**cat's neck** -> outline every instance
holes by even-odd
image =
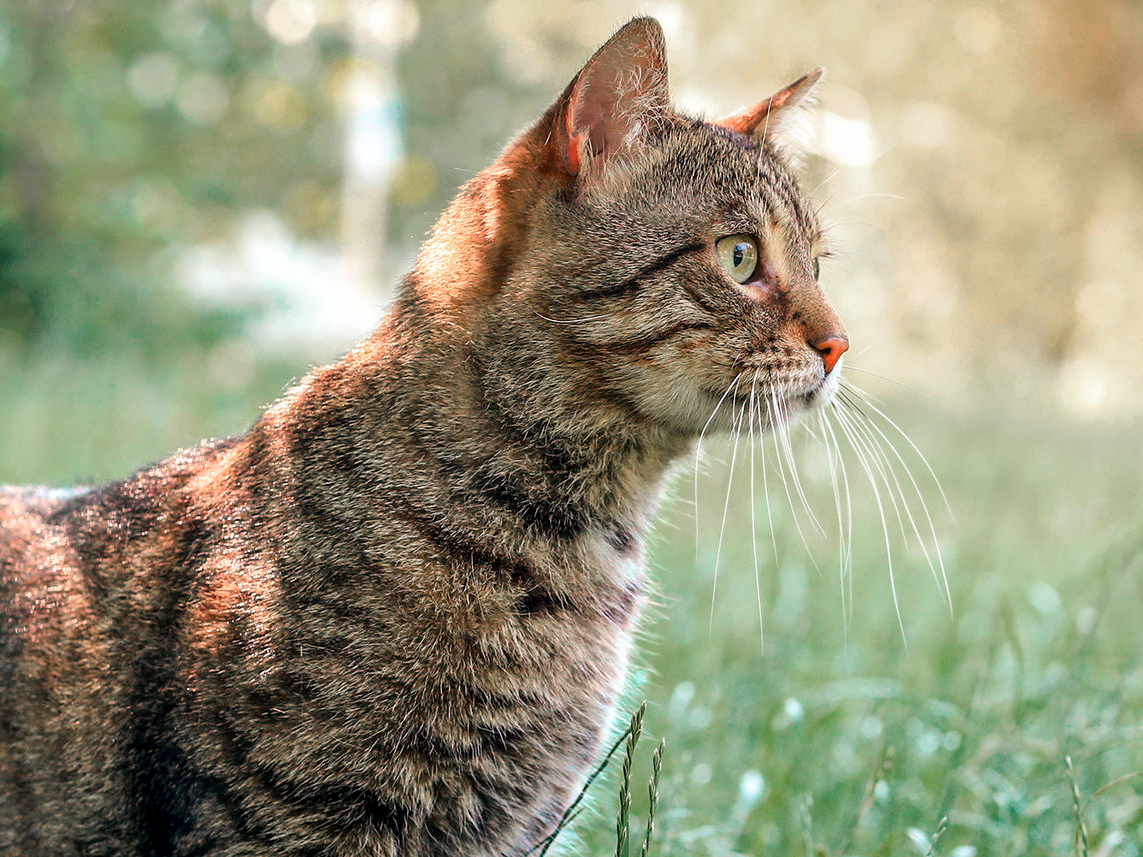
[[[493,517],[502,512],[553,538],[567,540],[587,530],[614,527],[641,530],[652,517],[663,480],[673,461],[688,451],[691,439],[654,426],[621,403],[603,400],[557,378],[523,385],[515,361],[528,360],[481,326],[442,325],[438,318],[426,317],[413,305],[399,303],[375,337],[339,365],[340,387],[330,401],[357,414],[349,423],[373,428],[374,434],[356,437],[371,457],[398,458],[409,482],[431,481],[436,490],[420,495],[427,501],[438,497],[446,507],[463,501],[486,504]]]
[[[632,406],[561,361],[546,333],[529,325],[536,320],[519,297],[529,286],[518,281],[516,261],[534,251],[534,210],[562,192],[555,168],[538,167],[529,149],[533,128],[495,164],[467,184],[435,226],[385,321],[371,338],[335,367],[339,385],[315,393],[358,412],[351,423],[374,426],[375,435],[357,440],[375,446],[361,454],[373,459],[402,450],[409,475],[423,475],[441,490],[421,493],[427,499],[439,495],[444,513],[461,499],[517,514],[536,529],[561,540],[593,527],[643,528],[653,514],[663,480],[672,462],[688,451],[693,439],[653,423]]]
[[[311,463],[315,485],[329,484],[329,491],[374,491],[402,497],[424,518],[453,521],[471,533],[500,534],[508,542],[526,535],[563,543],[589,531],[640,533],[651,519],[669,465],[688,450],[693,439],[659,427],[560,361],[546,338],[526,325],[532,320],[516,298],[521,283],[509,283],[515,261],[528,251],[535,207],[560,192],[548,170],[515,164],[522,150],[518,145],[467,185],[436,225],[388,315],[372,338],[334,365],[318,371],[267,414],[266,425],[282,424],[284,431],[306,439],[294,448]],[[347,474],[330,482],[330,465]]]

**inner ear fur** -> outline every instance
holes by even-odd
[[[576,76],[562,96],[555,135],[562,162],[569,174],[587,181],[605,167],[607,161],[642,144],[670,111],[668,77],[664,35],[661,26],[652,17],[638,17],[627,23],[592,56]]]

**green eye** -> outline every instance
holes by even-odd
[[[818,281],[820,274],[820,263],[819,259],[815,257],[812,261],[812,270],[814,279]]]
[[[748,235],[733,235],[719,239],[716,243],[716,251],[720,262],[732,279],[739,283],[745,283],[749,281],[757,269],[759,253],[757,244],[754,238]]]

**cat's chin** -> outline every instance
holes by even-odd
[[[840,384],[840,370],[836,369],[826,375],[806,392],[802,396],[806,410],[819,410],[829,406],[838,391]]]
[[[702,416],[701,430],[707,432],[734,432],[747,430],[746,420],[752,420],[765,431],[770,432],[779,424],[790,425],[804,415],[828,407],[836,394],[840,384],[840,372],[833,372],[808,379],[801,378],[789,379],[776,391],[756,389],[751,403],[751,392],[737,392],[733,390],[727,394],[706,392],[706,411]]]

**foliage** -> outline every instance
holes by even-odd
[[[82,3],[15,0],[0,6],[0,199],[0,330],[10,346],[90,354],[100,350],[115,353],[135,345],[152,354],[169,347],[206,348],[231,333],[242,306],[221,314],[193,302],[171,284],[171,262],[179,249],[229,234],[235,215],[256,206],[280,209],[301,229],[321,206],[314,187],[337,180],[336,133],[323,75],[286,81],[293,68],[258,27],[245,5],[224,2],[174,3],[162,9],[116,0]],[[328,38],[313,48],[315,67],[335,56],[343,45]]]
[[[39,355],[66,354],[87,358],[109,352],[122,356],[135,355],[154,360],[167,360],[181,353],[199,353],[241,330],[241,312],[235,308],[196,306],[188,296],[169,288],[146,288],[109,265],[100,249],[80,240],[47,247],[31,241],[21,223],[0,221],[0,316],[5,321],[0,328],[0,353],[23,354],[25,367]]]

